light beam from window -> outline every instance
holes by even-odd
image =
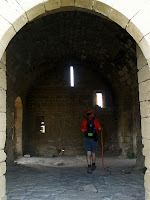
[[[70,66],[70,86],[73,87],[74,87],[74,67],[72,66]]]

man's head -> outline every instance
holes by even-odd
[[[88,118],[89,116],[93,117],[94,115],[94,114],[93,110],[88,110],[87,113]]]

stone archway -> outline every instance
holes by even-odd
[[[72,9],[79,8],[86,9],[90,12],[99,13],[107,17],[118,24],[128,32],[134,39],[137,43],[140,48],[141,48],[142,52],[137,49],[138,66],[139,90],[141,106],[142,128],[142,132],[144,148],[143,152],[146,158],[145,166],[150,170],[149,145],[149,138],[150,140],[149,131],[149,126],[150,122],[149,115],[149,102],[150,98],[149,93],[149,82],[150,74],[149,70],[150,48],[150,27],[148,22],[149,16],[150,2],[146,0],[145,1],[139,0],[121,2],[116,0],[107,1],[107,0],[100,1],[88,0],[79,0],[45,1],[41,0],[31,1],[19,0],[15,1],[6,1],[2,0],[1,2],[0,9],[1,13],[0,20],[1,27],[0,32],[0,58],[2,58],[0,64],[0,75],[1,79],[0,84],[0,94],[1,98],[0,107],[0,131],[1,135],[0,136],[2,139],[0,145],[0,153],[1,163],[0,167],[1,171],[0,178],[1,179],[0,184],[0,195],[2,198],[5,194],[5,176],[6,166],[5,162],[6,156],[3,149],[4,149],[6,133],[6,65],[5,50],[7,46],[10,41],[14,36],[25,24],[42,15],[45,15],[57,9]],[[150,199],[150,173],[148,169],[145,176],[146,199]]]
[[[14,104],[14,135],[15,151],[15,157],[21,156],[22,154],[22,127],[23,113],[23,109],[22,102],[20,97],[17,97]]]

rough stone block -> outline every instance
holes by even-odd
[[[150,34],[147,34],[147,35],[143,37],[143,38],[138,44],[142,51],[144,55],[147,60],[150,59]]]
[[[147,191],[150,191],[150,171],[148,169],[145,174],[144,181],[145,179],[144,185]]]
[[[5,146],[6,138],[6,132],[0,132],[0,150],[3,150]]]
[[[142,68],[142,69],[138,71],[138,83],[140,83],[146,80],[149,80],[150,78],[150,69],[148,65],[147,65]]]
[[[1,176],[0,179],[0,200],[1,198],[2,197],[6,194],[6,181],[5,176]]]
[[[148,1],[145,6],[140,11],[136,13],[129,23],[127,29],[126,29],[129,34],[132,35],[137,43],[142,39],[144,35],[148,34],[150,31],[149,16],[150,4]],[[136,6],[136,1],[135,4]]]
[[[75,0],[75,6],[78,7],[87,8],[88,9],[92,9],[92,8],[94,4],[94,0]]]
[[[149,150],[150,152],[150,139],[144,138],[143,137],[142,142],[144,146],[144,149],[147,150]]]
[[[140,102],[140,108],[141,114],[141,118],[148,117],[150,117],[150,102],[148,101],[142,101],[144,102]]]
[[[150,70],[150,59],[147,60],[147,62]]]
[[[142,53],[142,52],[140,48],[136,42],[136,53],[137,59]]]
[[[4,162],[6,159],[6,152],[5,154],[4,150],[0,150],[0,162]]]
[[[45,9],[43,0],[33,0],[35,1],[27,0],[23,1],[25,0],[17,0],[17,1],[21,6],[27,14],[27,16],[29,20],[30,21],[42,14],[45,13]]]
[[[74,0],[61,0],[61,5],[62,7],[67,6],[74,6]]]
[[[2,56],[1,61],[5,66],[6,64],[6,51],[5,51]],[[6,72],[6,67],[5,70]]]
[[[0,63],[0,69],[3,69],[1,70],[6,71],[6,66],[1,60]]]
[[[3,48],[6,48],[9,42],[14,36],[16,33],[16,31],[15,31],[13,26],[1,16],[0,17],[0,26],[1,24],[0,33],[0,42]],[[4,51],[2,54],[3,56]]]
[[[61,6],[61,1],[59,0],[52,0],[54,1],[48,0],[44,0],[45,4],[46,11],[49,11],[60,8]]]
[[[141,121],[142,135],[144,138],[150,139],[150,133],[149,135],[150,125],[150,118],[143,118]]]
[[[0,69],[0,89],[2,89],[6,90],[6,72],[2,69]]]
[[[150,157],[146,157],[145,160],[145,165],[150,171]]]
[[[5,49],[2,45],[0,42],[0,61],[5,51]]]
[[[146,189],[145,194],[145,200],[150,200],[150,191],[147,191]]]
[[[147,60],[146,59],[143,54],[143,53],[137,57],[137,67],[139,71],[143,66],[144,66],[148,64]]]
[[[20,30],[28,21],[25,11],[22,8],[18,3],[17,1],[13,0],[9,1],[1,0],[0,6],[0,10],[1,16],[3,16],[6,20],[12,24],[13,24],[14,28],[15,28],[16,32]]]
[[[93,9],[94,10],[99,13],[104,14],[102,15],[108,16],[111,10],[111,8],[113,4],[115,1],[116,0],[106,0],[98,1],[98,0],[94,2]]]
[[[0,88],[0,112],[6,112],[6,91],[5,90],[1,90]]]
[[[147,81],[140,83],[139,84],[139,100],[141,101],[150,100],[150,80],[147,80]]]
[[[4,175],[6,172],[6,162],[2,162],[1,164],[0,162],[0,176]]]
[[[1,132],[5,132],[6,130],[6,113],[0,113],[0,130]]]

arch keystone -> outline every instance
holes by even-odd
[[[75,0],[75,7],[79,7],[86,8],[92,10],[94,4],[94,0]]]
[[[61,0],[61,5],[62,7],[69,6],[74,6],[74,0]]]
[[[49,11],[57,9],[61,7],[61,1],[59,0],[52,0],[54,1],[50,0],[44,0],[46,11]]]

